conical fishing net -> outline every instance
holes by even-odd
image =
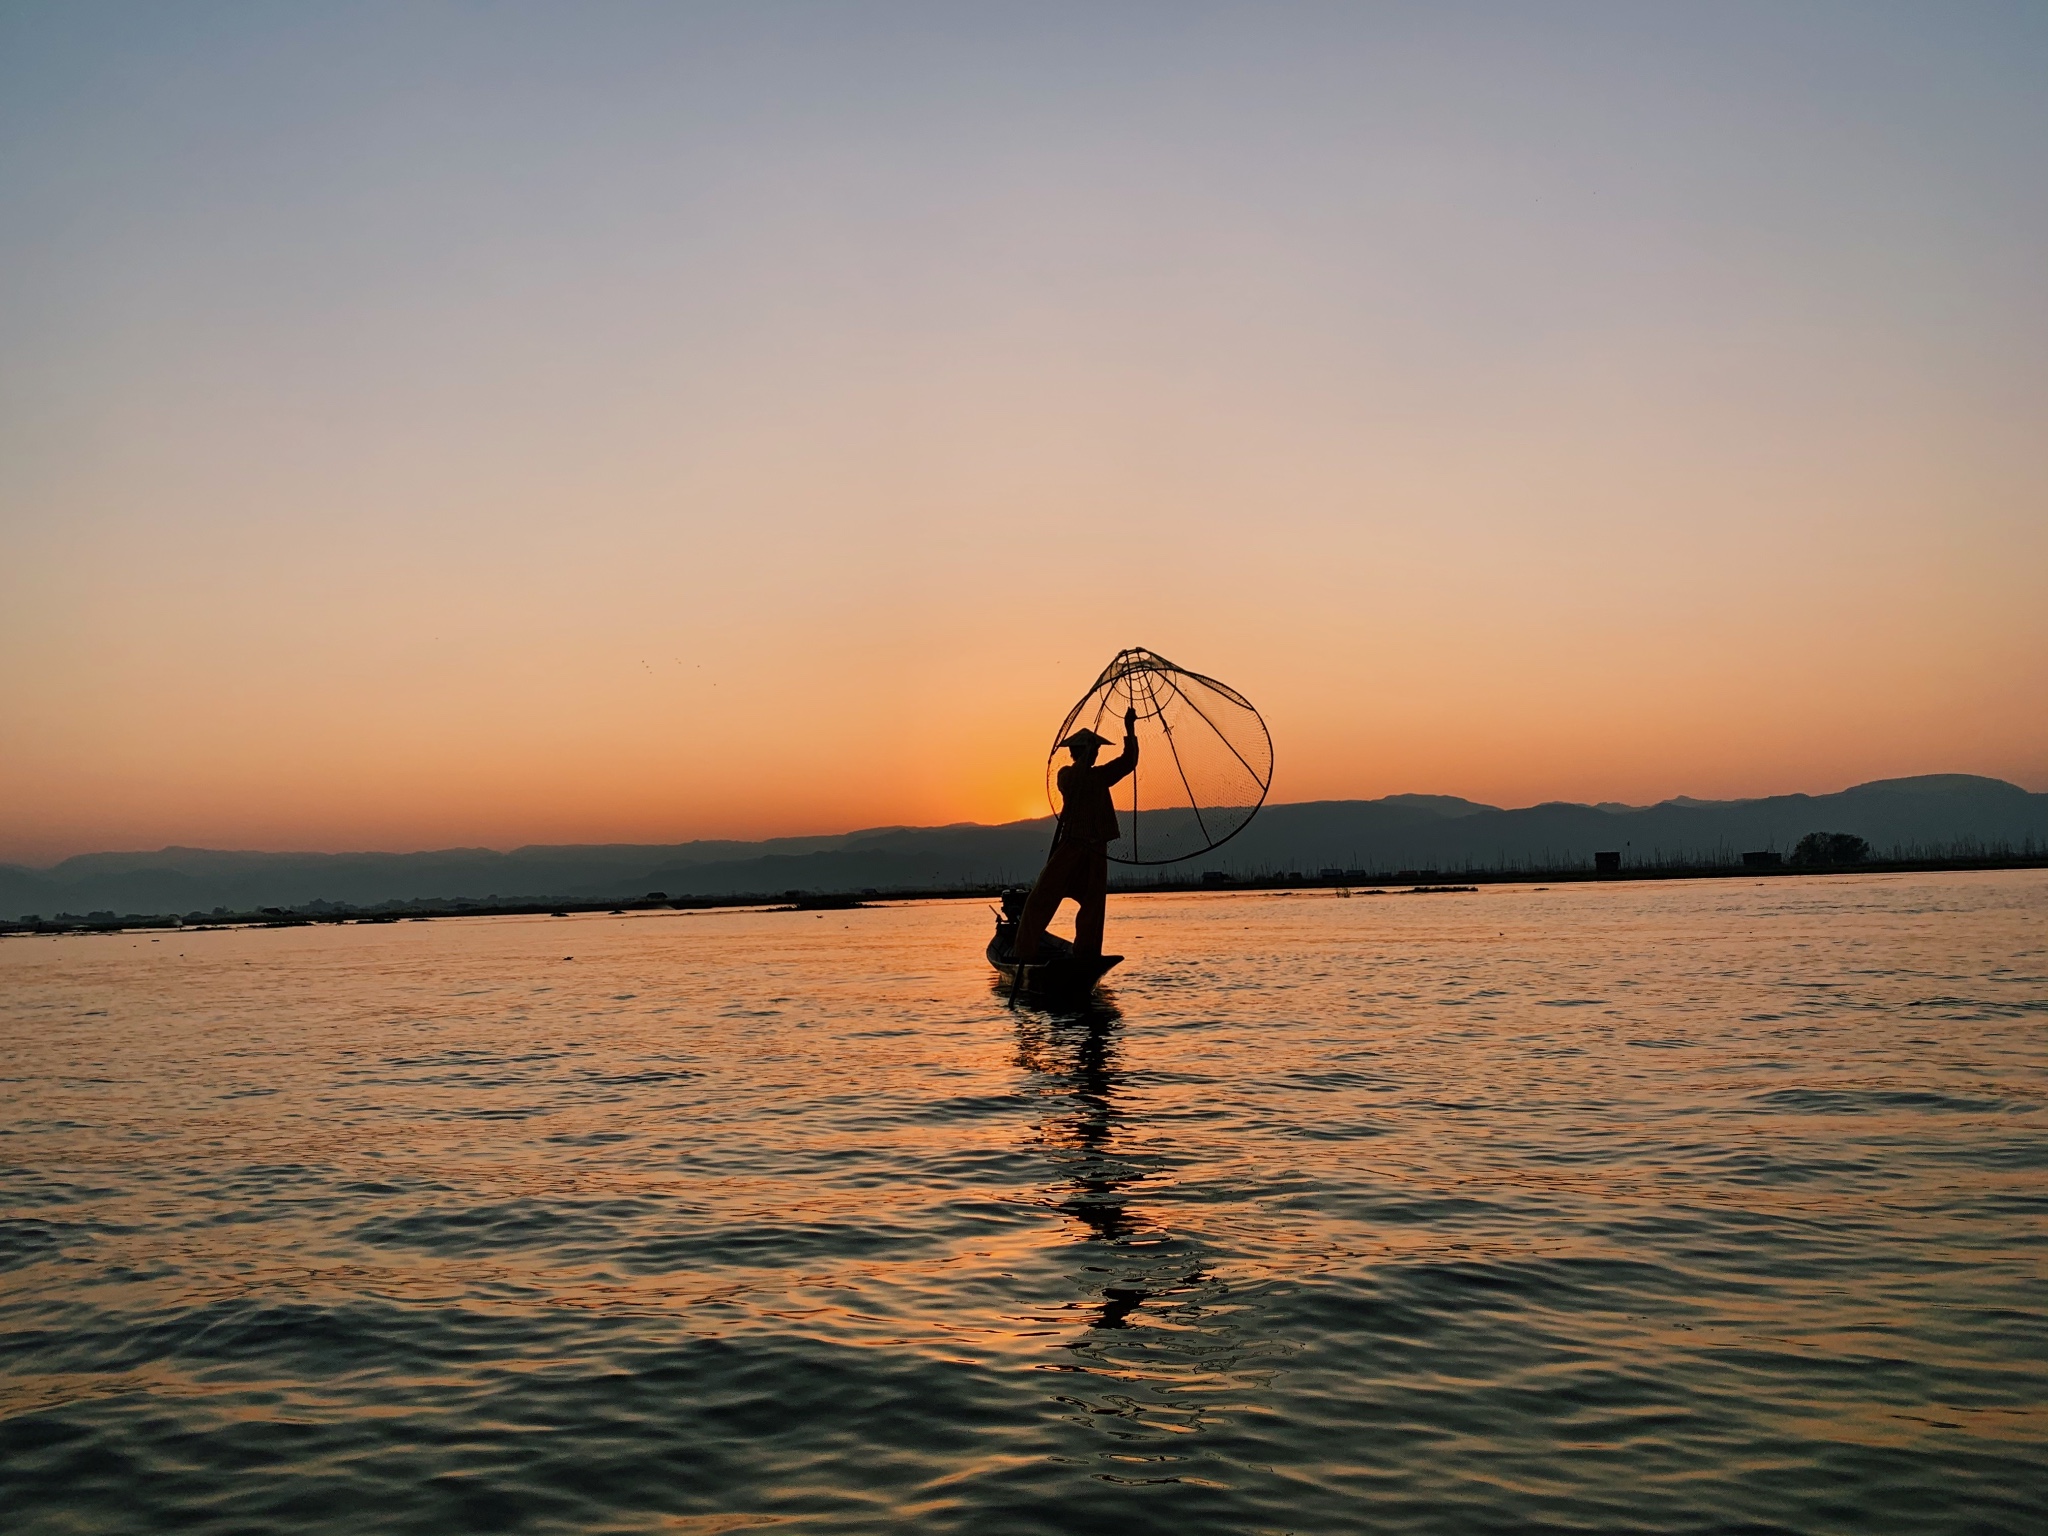
[[[1047,795],[1056,812],[1061,806],[1055,775],[1070,757],[1057,743],[1085,727],[1108,739],[1100,761],[1109,762],[1121,751],[1126,708],[1136,708],[1140,758],[1138,769],[1113,790],[1121,835],[1107,850],[1112,861],[1137,865],[1167,864],[1200,855],[1224,843],[1247,825],[1267,795],[1274,763],[1270,737],[1258,712],[1243,696],[1216,680],[1182,669],[1147,649],[1121,650],[1061,725],[1047,767]]]

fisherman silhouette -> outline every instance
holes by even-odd
[[[1034,961],[1047,926],[1063,898],[1072,897],[1078,904],[1074,948],[1077,959],[1089,961],[1101,959],[1106,911],[1108,845],[1121,835],[1110,789],[1136,769],[1139,755],[1135,708],[1125,709],[1123,750],[1117,758],[1098,766],[1095,760],[1108,739],[1089,729],[1078,730],[1058,744],[1068,750],[1073,761],[1057,770],[1062,806],[1053,847],[1019,917],[1014,942],[1014,956],[1021,964]]]

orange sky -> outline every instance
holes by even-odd
[[[1503,8],[1478,29],[1305,11],[1217,16],[1167,36],[1069,13],[864,26],[836,17],[807,39],[745,18],[559,11],[507,33],[457,11],[320,18],[199,8],[207,26],[17,18],[0,60],[0,655],[0,858],[34,862],[109,847],[391,848],[760,835],[1041,814],[1045,738],[1112,651],[1140,643],[1233,684],[1268,717],[1280,800],[1431,790],[1500,803],[1817,792],[1909,772],[1978,771],[2048,790],[2048,321],[2043,28],[2001,11],[1964,26],[1758,9],[1651,29],[1615,11],[1537,32]]]

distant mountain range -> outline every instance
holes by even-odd
[[[755,842],[698,841],[676,845],[531,846],[510,851],[461,849],[405,854],[299,854],[186,849],[82,855],[43,870],[0,864],[0,915],[164,914],[424,900],[613,900],[662,891],[673,897],[909,889],[1030,880],[1043,857],[1053,828],[1050,817],[1006,824],[883,829]],[[1367,871],[1557,868],[1590,861],[1596,850],[1619,850],[1630,864],[1727,860],[1756,848],[1786,851],[1808,831],[1847,832],[1866,838],[1877,855],[1923,856],[1985,848],[2048,854],[2048,798],[2003,781],[1965,774],[1873,781],[1836,794],[1712,802],[1682,797],[1647,807],[1553,803],[1508,810],[1446,796],[1398,795],[1370,801],[1326,801],[1267,806],[1241,836],[1213,854],[1162,872],[1193,878],[1210,869],[1245,875],[1338,868]]]

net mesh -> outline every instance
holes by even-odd
[[[1061,725],[1047,763],[1047,793],[1055,812],[1061,806],[1055,775],[1070,757],[1058,744],[1080,728],[1092,729],[1112,744],[1102,750],[1105,763],[1120,751],[1126,708],[1136,709],[1141,763],[1113,792],[1122,834],[1107,850],[1113,862],[1138,865],[1169,864],[1210,851],[1242,830],[1262,803],[1270,785],[1273,762],[1271,739],[1256,709],[1241,695],[1214,679],[1187,671],[1148,650],[1121,650]]]

